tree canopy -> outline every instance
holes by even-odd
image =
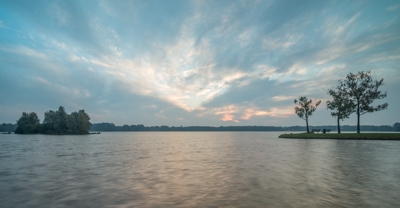
[[[34,112],[29,113],[25,112],[23,112],[21,117],[18,119],[17,124],[18,127],[17,128],[15,131],[15,133],[22,134],[30,134],[39,133],[40,131],[40,121],[36,113]]]
[[[321,102],[321,100],[313,99],[315,100],[309,99],[307,99],[306,96],[302,96],[298,99],[300,100],[295,99],[294,102],[296,105],[295,109],[295,113],[302,119],[306,121],[306,125],[307,133],[309,133],[308,119],[313,113]]]
[[[337,118],[337,125],[338,133],[341,133],[340,128],[340,120],[343,120],[347,118],[354,112],[355,106],[351,99],[350,99],[346,89],[344,89],[342,85],[340,85],[335,88],[337,89],[329,89],[327,93],[332,96],[333,100],[331,101],[327,101],[327,107],[329,110],[333,110],[331,113],[332,116]]]
[[[349,73],[344,80],[339,80],[339,84],[340,88],[343,88],[355,107],[355,111],[357,115],[357,133],[360,133],[360,116],[364,114],[382,110],[387,109],[389,103],[385,103],[374,106],[372,104],[375,100],[384,98],[387,96],[387,92],[382,93],[378,88],[383,85],[383,78],[379,80],[373,80],[370,71],[360,71],[356,73]]]
[[[87,134],[91,126],[90,119],[89,115],[83,110],[79,110],[78,112],[72,112],[71,114],[67,114],[64,107],[60,106],[56,112],[51,110],[44,113],[44,119],[41,125],[36,113],[32,113],[28,114],[24,112],[21,117],[17,122],[18,127],[15,133],[24,134],[31,133],[54,134]]]

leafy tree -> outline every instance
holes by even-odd
[[[56,110],[57,118],[57,133],[63,133],[67,132],[67,120],[68,114],[66,112],[64,107],[62,106],[60,106],[58,110],[57,112]]]
[[[343,119],[349,118],[350,114],[354,112],[355,105],[349,97],[348,93],[347,92],[343,87],[344,86],[340,85],[335,89],[329,89],[327,93],[332,96],[333,100],[331,101],[327,101],[327,108],[334,111],[330,113],[332,116],[337,118],[338,133],[340,134],[341,133],[340,128],[340,120],[345,120]]]
[[[16,134],[28,134],[39,133],[40,123],[40,121],[36,113],[33,112],[29,113],[23,112],[21,117],[18,119],[17,124],[18,127],[17,128],[15,131]]]
[[[360,116],[364,114],[382,110],[387,109],[388,105],[387,102],[376,106],[372,106],[372,103],[377,99],[381,99],[387,97],[387,92],[383,93],[379,91],[379,87],[383,85],[383,77],[380,81],[372,79],[370,71],[360,71],[356,73],[349,73],[344,80],[339,80],[340,86],[347,91],[349,97],[352,101],[355,106],[355,111],[357,115],[357,133],[360,133]]]
[[[89,115],[83,110],[79,110],[78,112],[72,112],[71,114],[67,114],[64,107],[60,106],[57,111],[51,111],[45,112],[45,118],[43,122],[43,133],[52,134],[87,134],[91,126],[90,119]]]
[[[78,113],[76,112],[72,112],[69,116],[68,114],[67,121],[67,127],[69,132],[77,132],[79,131],[78,118]]]
[[[306,121],[307,134],[308,133],[310,133],[308,123],[308,119],[316,109],[321,102],[321,100],[316,100],[315,98],[314,102],[312,99],[307,100],[306,96],[302,96],[298,99],[300,100],[295,99],[294,102],[297,106],[295,108],[295,113],[302,119]]]
[[[90,119],[89,115],[84,111],[86,110],[79,110],[78,113],[78,126],[79,132],[83,133],[87,133],[89,129],[90,129],[92,124],[90,123]]]
[[[45,112],[44,117],[42,128],[42,133],[56,133],[56,129],[58,128],[57,121],[57,115],[55,111],[49,110],[51,111]]]
[[[18,127],[14,133],[33,133],[56,134],[87,134],[89,129],[91,128],[90,118],[88,114],[83,110],[79,110],[78,112],[74,112],[70,114],[67,114],[64,107],[60,106],[57,111],[51,111],[45,112],[43,124],[41,125],[36,113],[29,113],[23,112],[22,116],[17,122]]]

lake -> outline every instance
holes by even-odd
[[[400,141],[321,140],[283,139],[278,138],[281,132],[104,132],[99,135],[71,136],[27,135],[0,135],[0,208],[10,207],[400,207]]]

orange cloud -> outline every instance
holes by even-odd
[[[238,108],[234,105],[228,105],[230,106],[226,106],[219,108],[215,109],[215,115],[222,115],[221,121],[231,121],[238,122],[240,121],[236,120],[233,114],[237,113],[238,112]]]
[[[293,114],[294,114],[292,107],[287,107],[285,108],[271,108],[271,110],[269,111],[258,110],[253,108],[249,108],[245,110],[243,116],[242,114],[241,119],[248,120],[255,116],[262,116],[281,117],[287,117]]]

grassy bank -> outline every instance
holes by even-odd
[[[353,133],[341,133],[343,134],[332,133],[322,134],[318,133],[314,134],[310,133],[300,133],[296,134],[283,134],[278,137],[281,138],[291,138],[296,139],[294,138],[303,139],[333,139],[354,140],[400,140],[400,133],[363,133],[359,134]]]

